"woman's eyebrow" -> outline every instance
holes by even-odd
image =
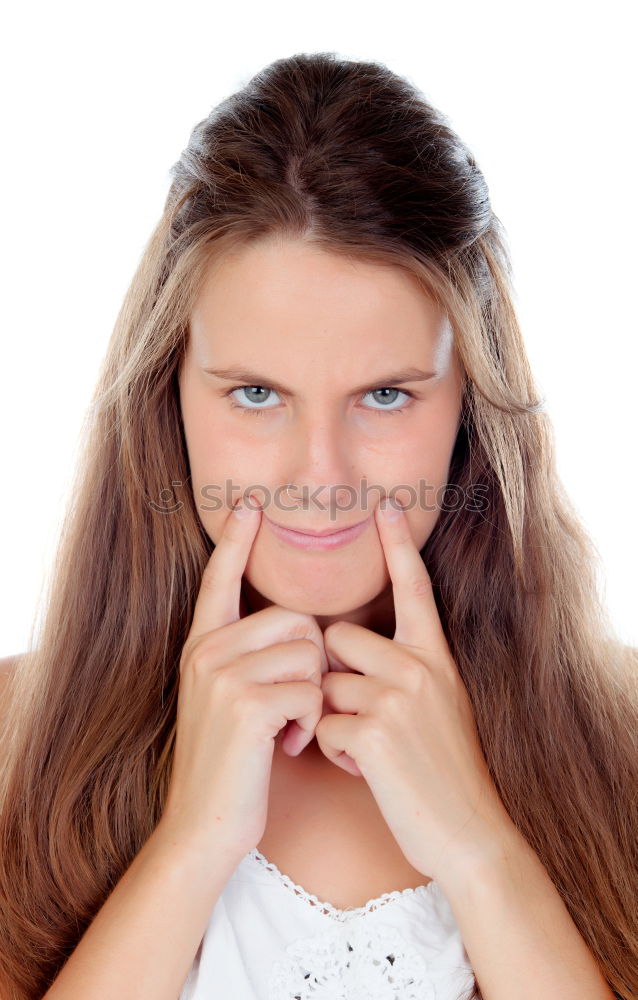
[[[204,372],[229,381],[240,381],[255,385],[266,385],[283,394],[294,397],[295,393],[278,381],[260,373],[239,367],[232,367],[223,369],[211,368],[203,368]],[[407,382],[428,380],[436,377],[435,373],[427,372],[415,367],[409,367],[388,374],[371,383],[367,382],[353,389],[353,393],[360,393],[364,391],[374,391],[381,388],[391,387]]]

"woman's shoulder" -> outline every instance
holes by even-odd
[[[5,676],[11,673],[17,663],[25,654],[21,653],[19,654],[15,654],[3,657],[0,657],[0,675]]]
[[[0,714],[4,704],[6,687],[18,662],[24,654],[15,654],[0,658]]]

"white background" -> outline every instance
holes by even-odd
[[[14,4],[4,18],[0,73],[3,135],[2,175],[2,439],[0,656],[22,651],[54,545],[74,459],[78,432],[122,297],[163,204],[169,182],[168,170],[184,148],[193,125],[267,63],[298,52],[333,51],[344,58],[378,60],[416,85],[446,116],[474,153],[488,181],[493,207],[509,233],[519,310],[528,353],[554,423],[559,471],[601,555],[607,601],[618,633],[636,643],[635,415],[636,350],[636,151],[633,4],[453,2],[374,3],[150,3],[120,2],[105,5],[61,3]]]

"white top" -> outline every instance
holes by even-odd
[[[468,1000],[474,985],[473,973],[449,904],[437,883],[386,893],[361,907],[341,910],[311,895],[284,875],[255,848],[242,858],[217,901],[179,1000],[338,1000]]]

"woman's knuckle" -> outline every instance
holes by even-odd
[[[294,640],[311,642],[313,640],[308,639],[309,624],[306,618],[296,615],[287,623],[287,634],[290,639]]]
[[[402,692],[395,688],[389,687],[385,687],[380,690],[377,695],[376,702],[378,710],[384,713],[391,714],[401,713],[405,708],[405,700]]]
[[[369,716],[364,721],[362,727],[362,744],[372,752],[382,750],[388,746],[388,732],[382,721],[377,716]]]
[[[254,686],[243,687],[240,695],[232,699],[232,709],[234,717],[237,721],[247,724],[254,720],[261,710],[261,702],[258,691]]]
[[[195,666],[204,659],[201,648],[201,644],[199,640],[195,640],[186,643],[183,648],[180,660],[180,673],[190,673],[199,672],[199,668]]]
[[[313,666],[321,662],[321,653],[316,643],[312,639],[304,640],[304,652],[309,661]]]
[[[427,679],[427,671],[422,663],[415,662],[412,658],[405,662],[402,673],[406,689],[414,696],[421,691]]]
[[[210,642],[200,641],[192,650],[188,659],[190,669],[194,674],[198,676],[206,674],[210,671],[213,660],[212,651]]]
[[[237,672],[227,666],[222,666],[212,672],[211,677],[211,683],[222,698],[229,699],[237,693],[239,685],[238,686]]]

